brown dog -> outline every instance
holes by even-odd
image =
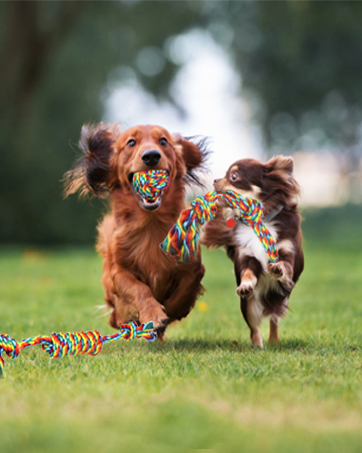
[[[85,154],[66,175],[66,196],[81,189],[99,196],[109,195],[110,199],[111,209],[99,226],[98,249],[104,260],[102,282],[105,290],[106,302],[113,310],[110,319],[110,324],[117,329],[121,324],[134,320],[141,323],[153,322],[161,338],[167,323],[183,318],[188,314],[203,289],[201,282],[204,272],[204,267],[201,263],[201,259],[196,263],[178,265],[160,249],[160,244],[176,221],[181,211],[185,206],[185,190],[187,182],[200,182],[195,171],[202,168],[207,153],[202,139],[197,144],[178,135],[172,135],[160,126],[135,126],[119,134],[118,128],[101,124],[92,128],[83,127],[80,145]],[[139,197],[133,190],[132,179],[134,173],[150,169],[167,170],[171,183],[162,198],[153,203]]]
[[[301,219],[297,209],[297,197],[299,193],[299,187],[293,176],[293,159],[289,157],[277,156],[265,164],[253,159],[245,159],[235,162],[228,170],[225,177],[214,181],[215,190],[220,191],[234,190],[244,197],[252,197],[262,202],[264,210],[264,222],[276,241],[280,260],[276,263],[269,263],[268,258],[259,240],[251,227],[238,220],[233,228],[228,228],[221,208],[215,218],[206,225],[201,241],[208,247],[224,246],[230,259],[234,262],[235,273],[238,287],[237,292],[241,301],[241,310],[251,332],[251,339],[253,344],[263,347],[259,326],[263,317],[270,316],[270,331],[269,340],[279,341],[278,326],[279,320],[288,306],[288,299],[304,267],[304,259],[302,249]]]

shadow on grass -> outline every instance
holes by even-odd
[[[184,338],[186,339],[171,340],[167,340],[163,342],[156,342],[150,350],[156,352],[173,350],[182,351],[196,351],[200,352],[222,350],[232,352],[250,352],[261,353],[264,351],[274,350],[278,351],[285,350],[310,350],[318,348],[319,346],[309,342],[299,339],[295,339],[284,341],[280,343],[265,344],[265,348],[262,349],[257,346],[253,346],[249,341],[238,342],[230,340],[222,339],[215,340],[209,339],[200,339]]]
[[[225,339],[211,340],[213,339],[199,339],[185,338],[183,339],[167,340],[163,342],[156,341],[152,346],[148,348],[148,352],[153,353],[159,353],[173,351],[184,352],[196,352],[203,353],[211,351],[225,351],[233,353],[247,353],[284,352],[290,353],[297,352],[308,354],[329,355],[331,354],[362,353],[362,346],[355,344],[344,344],[337,340],[333,341],[322,341],[312,338],[308,341],[298,338],[294,338],[283,340],[279,343],[265,343],[264,349],[252,345],[247,341],[242,341],[238,342]],[[138,342],[137,348],[142,348],[145,346]]]

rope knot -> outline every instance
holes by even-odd
[[[4,375],[4,360],[2,357],[2,353],[5,352],[9,358],[14,359],[18,357],[20,350],[20,346],[18,342],[14,339],[10,338],[7,334],[3,334],[1,335],[0,336],[0,377],[1,379]]]
[[[124,339],[129,341],[134,339],[143,337],[148,341],[154,341],[157,337],[157,333],[154,329],[154,323],[151,321],[146,324],[141,324],[139,327],[136,322],[133,321],[128,324],[121,325],[119,335]]]
[[[20,347],[18,343],[15,339],[10,338],[7,334],[3,334],[1,335],[0,336],[0,357],[3,352],[5,352],[6,353],[8,357],[14,359],[18,357],[20,349]]]
[[[153,321],[151,321],[146,324],[142,324],[138,327],[137,328],[137,338],[141,338],[142,337],[146,339],[148,341],[153,341],[157,339],[157,333],[154,329],[154,325]]]
[[[244,211],[241,211],[241,218],[244,222],[244,223],[248,225],[253,226],[261,220],[263,213],[263,211],[262,206],[260,202],[254,199],[248,198],[249,199],[245,199],[245,206],[248,208]]]
[[[215,217],[217,209],[217,205],[215,200],[210,200],[205,197],[199,196],[192,201],[190,205],[193,210],[193,221],[198,221],[202,225],[210,220]]]
[[[137,337],[137,327],[138,327],[136,322],[133,321],[128,324],[121,325],[120,330],[121,337],[127,340],[132,340]]]

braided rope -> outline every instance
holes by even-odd
[[[261,243],[270,261],[274,262],[278,261],[278,254],[275,241],[270,232],[262,221],[263,210],[262,205],[259,201],[251,198],[244,198],[237,193],[232,191],[225,192],[209,192],[204,196],[197,197],[191,204],[191,207],[182,211],[176,223],[160,246],[168,254],[176,259],[180,263],[185,263],[197,261],[199,248],[198,244],[199,238],[199,234],[197,228],[197,224],[203,224],[214,218],[218,209],[217,199],[224,199],[231,208],[239,210],[241,214],[241,220],[247,225],[251,226]]]
[[[142,198],[146,198],[150,201],[155,201],[159,196],[160,198],[169,186],[169,177],[167,171],[163,170],[147,170],[134,173],[133,178],[133,186],[137,194]]]
[[[129,324],[122,324],[118,333],[103,336],[97,331],[58,333],[54,333],[50,336],[37,336],[26,339],[19,342],[5,334],[0,335],[0,378],[4,376],[4,360],[1,353],[5,353],[9,358],[14,359],[18,357],[21,350],[31,346],[41,345],[43,350],[48,353],[50,357],[54,359],[63,357],[67,355],[96,355],[100,353],[104,344],[115,341],[121,338],[128,340],[132,340],[136,338],[144,338],[148,341],[154,341],[157,337],[157,333],[153,330],[155,325],[151,322],[139,326],[134,321]]]

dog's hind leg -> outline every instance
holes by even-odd
[[[240,261],[237,257],[234,262],[236,279],[238,284],[237,293],[240,297],[241,306],[241,310],[245,320],[249,327],[251,332],[251,336],[252,344],[263,347],[263,341],[259,330],[259,326],[263,316],[263,308],[258,299],[257,295],[254,291],[257,285],[262,269],[260,262],[253,256],[244,255]]]
[[[269,342],[279,342],[279,334],[278,329],[280,317],[274,314],[270,316],[270,327],[269,338]]]

